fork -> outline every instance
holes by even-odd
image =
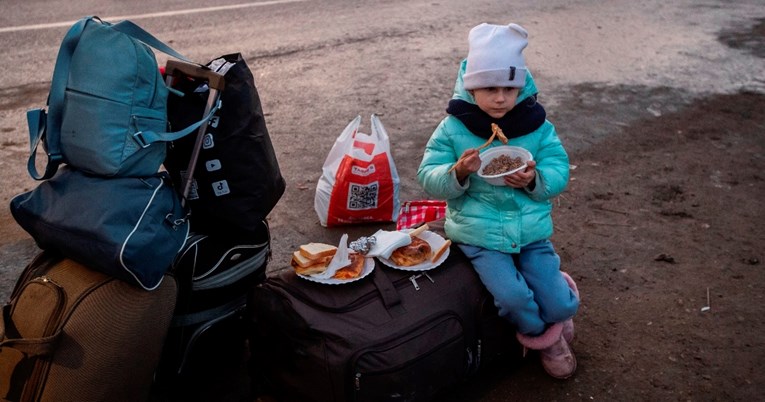
[[[503,144],[508,144],[508,139],[504,134],[499,126],[494,123],[491,123],[492,130],[492,134],[486,142],[475,149],[478,151],[489,146],[497,136],[500,140]],[[456,167],[463,158],[461,156],[455,163],[447,172],[449,175]]]

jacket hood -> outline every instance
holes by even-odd
[[[466,101],[475,105],[475,101],[472,95],[464,88],[463,77],[465,73],[467,64],[467,58],[462,60],[455,85],[452,99],[458,99]],[[529,97],[539,93],[530,71],[527,71],[524,88],[523,86],[516,101],[517,105]]]

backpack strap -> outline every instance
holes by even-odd
[[[36,180],[42,180],[50,178],[54,175],[63,159],[59,146],[58,140],[50,140],[51,133],[45,133],[47,115],[43,109],[38,108],[27,111],[27,116],[30,138],[30,153],[27,165],[30,176]],[[38,173],[36,166],[36,159],[37,149],[41,140],[45,140],[45,147],[48,159],[45,170],[42,174]]]
[[[59,165],[65,161],[60,148],[61,126],[63,119],[63,110],[65,93],[69,75],[72,56],[88,23],[95,20],[148,45],[153,48],[181,60],[195,64],[179,53],[132,22],[127,20],[114,24],[102,21],[97,16],[90,16],[79,20],[70,28],[63,40],[57,57],[49,94],[47,115],[43,109],[32,109],[27,112],[27,116],[30,138],[30,154],[27,165],[30,176],[38,181],[50,178],[56,173]],[[191,133],[209,120],[220,107],[219,102],[206,117],[181,131],[170,133],[140,132],[133,136],[140,146],[144,148],[157,141],[173,141]],[[40,174],[36,166],[36,155],[38,146],[42,140],[48,158],[44,173]]]
[[[28,111],[27,116],[30,133],[30,156],[28,160],[28,172],[35,180],[43,180],[52,177],[58,169],[59,164],[64,161],[60,148],[60,128],[62,120],[62,111],[71,58],[87,23],[93,17],[88,17],[78,21],[70,28],[62,42],[57,58],[48,99],[48,113],[41,109],[35,109]],[[44,141],[44,146],[48,159],[43,175],[38,173],[35,162],[36,156],[36,151],[40,141]]]
[[[208,122],[221,106],[220,101],[214,105],[206,116],[201,120],[177,132],[159,132],[147,131],[135,133],[132,138],[143,148],[146,148],[153,143],[159,141],[167,142],[179,139],[191,133]],[[128,20],[124,20],[111,26],[112,29],[116,30],[144,43],[149,46],[157,50],[184,61],[199,66],[199,63],[194,63],[137,25]]]
[[[133,138],[143,149],[155,142],[161,141],[165,142],[174,141],[183,137],[191,133],[198,128],[209,121],[222,106],[222,102],[219,100],[210,110],[208,114],[201,120],[177,132],[165,132],[143,131],[137,132],[133,134]]]
[[[185,57],[134,23],[128,20],[124,20],[114,24],[103,22],[103,23],[111,26],[112,29],[123,33],[135,39],[140,41],[153,48],[176,58],[190,63],[197,64],[192,62]]]

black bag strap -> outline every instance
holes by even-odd
[[[372,280],[379,293],[384,305],[389,312],[394,312],[398,314],[406,312],[401,304],[401,296],[386,273],[384,269],[375,269],[371,275],[372,276]]]

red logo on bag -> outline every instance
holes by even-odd
[[[376,172],[375,165],[373,164],[369,165],[366,169],[356,166],[352,166],[352,174],[360,176],[367,176]]]
[[[356,140],[355,139],[353,144],[354,148],[357,148],[362,149],[366,154],[370,155],[374,152],[375,144],[373,143],[369,143]]]
[[[382,153],[373,157],[372,161],[363,161],[345,155],[338,168],[334,188],[331,195],[327,221],[327,226],[342,224],[392,220],[394,197],[394,186],[387,153]]]

